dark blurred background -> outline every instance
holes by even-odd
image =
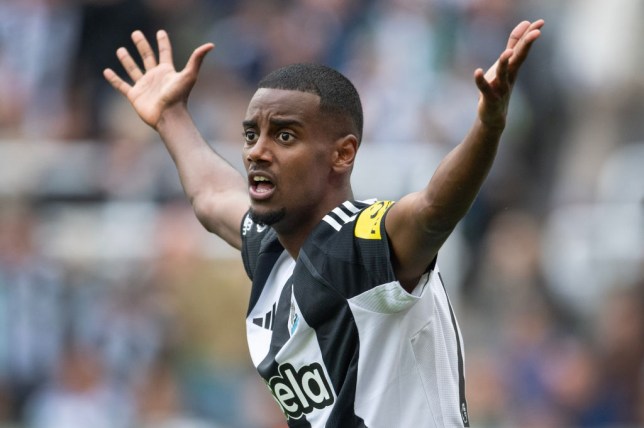
[[[644,1],[635,0],[0,0],[0,426],[35,428],[117,427],[226,428],[283,428],[283,416],[250,365],[243,323],[249,286],[237,253],[199,227],[183,196],[173,164],[155,133],[140,122],[125,100],[102,79],[103,67],[122,72],[114,53],[119,46],[132,47],[129,34],[139,28],[153,40],[156,29],[166,28],[174,44],[175,61],[181,68],[195,47],[210,40],[218,45],[205,62],[189,106],[201,131],[214,148],[240,167],[241,119],[259,78],[276,67],[293,62],[322,62],[349,75],[361,94],[365,112],[365,137],[354,175],[356,197],[397,198],[426,184],[441,157],[461,140],[474,118],[478,94],[471,75],[476,67],[488,68],[504,48],[509,31],[519,20],[545,18],[546,27],[523,68],[513,96],[509,121],[497,162],[477,201],[438,257],[465,336],[468,399],[473,427],[644,427],[644,72]]]

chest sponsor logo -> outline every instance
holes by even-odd
[[[288,419],[299,419],[304,415],[312,412],[316,409],[321,409],[330,406],[334,403],[334,396],[323,369],[319,363],[315,363],[296,369],[289,363],[279,365],[278,371],[279,375],[270,378],[268,385],[274,397]]]
[[[375,239],[379,240],[382,238],[380,230],[380,225],[384,215],[389,208],[394,203],[391,201],[379,201],[365,209],[359,216],[357,220],[354,233],[357,238],[368,239]]]

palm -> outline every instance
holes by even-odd
[[[176,72],[173,67],[166,64],[159,64],[153,69],[147,71],[144,76],[140,79],[129,89],[125,95],[143,121],[149,125],[153,126],[158,122],[163,111],[168,107],[178,102],[186,101],[194,83],[189,81],[179,73]]]
[[[141,32],[136,31],[131,35],[143,62],[145,71],[141,70],[124,47],[117,50],[117,55],[121,63],[134,84],[128,84],[109,68],[105,70],[104,75],[111,85],[127,98],[143,121],[152,127],[156,127],[163,113],[172,106],[181,103],[186,103],[191,90],[196,81],[199,69],[206,54],[213,48],[213,44],[206,44],[201,46],[194,51],[183,70],[177,71],[173,63],[171,45],[166,33],[162,31],[158,32],[159,56],[158,63],[150,45]]]

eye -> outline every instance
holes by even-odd
[[[243,136],[244,138],[247,143],[253,143],[257,140],[258,136],[258,135],[255,131],[251,130],[246,130],[245,132],[244,130]]]
[[[286,143],[290,142],[295,138],[294,135],[289,132],[282,131],[277,134],[277,139],[282,142]]]

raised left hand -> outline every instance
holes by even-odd
[[[541,36],[541,30],[545,21],[541,19],[533,22],[525,21],[518,24],[510,34],[505,50],[501,53],[497,61],[485,72],[480,68],[474,72],[475,82],[480,92],[478,111],[479,118],[483,124],[492,128],[504,129],[505,125],[509,102],[512,90],[517,78],[519,69],[527,57],[532,44]]]

